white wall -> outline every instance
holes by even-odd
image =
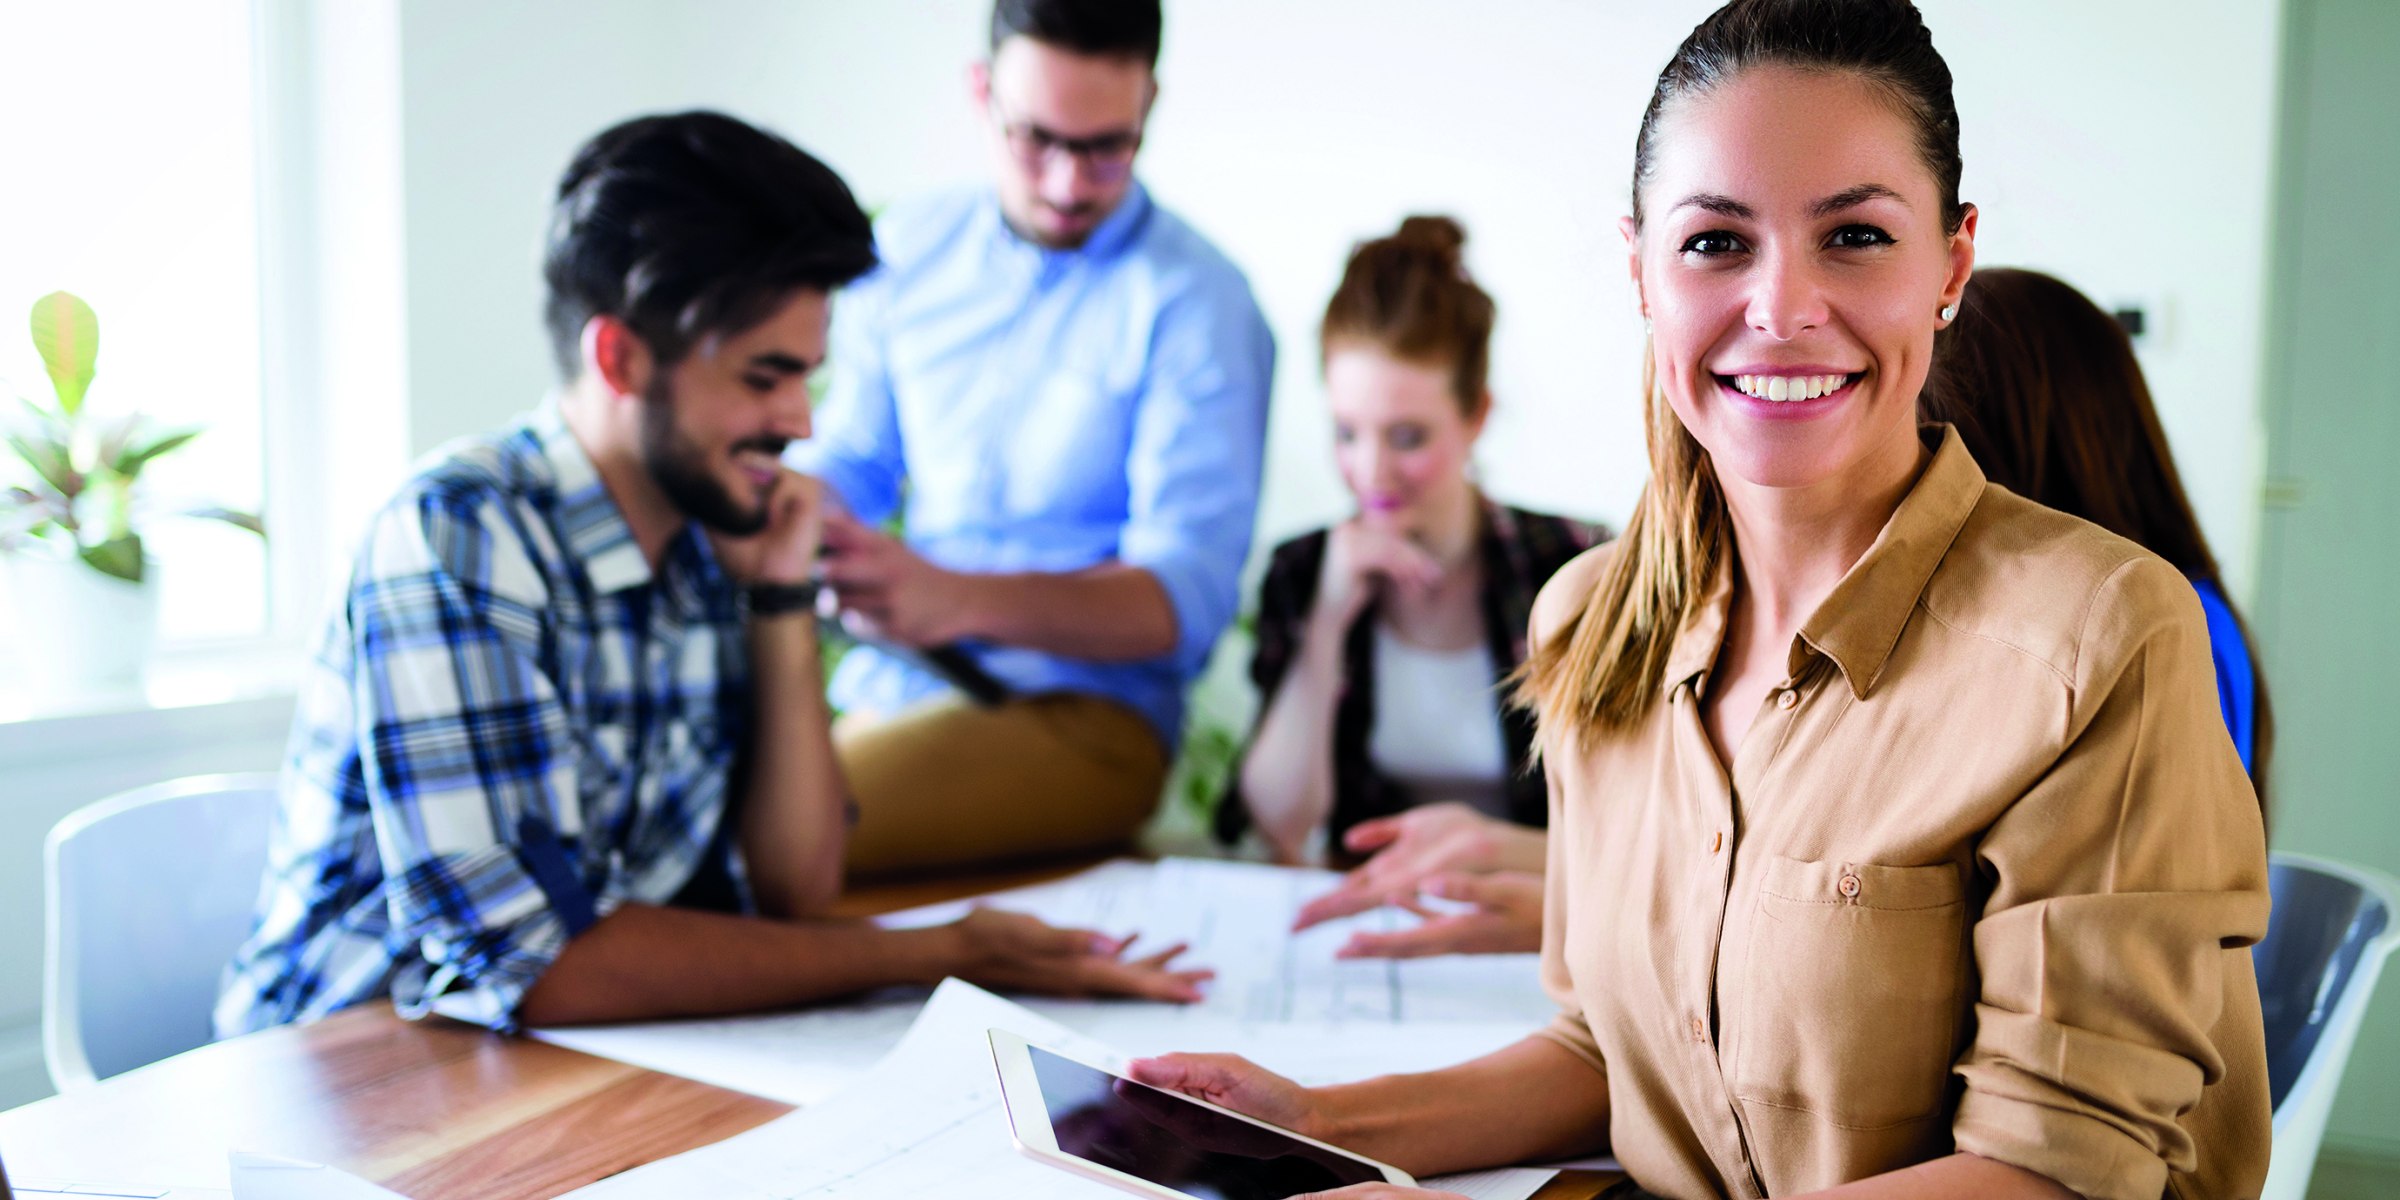
[[[1468,8],[1443,0],[1188,0],[1169,6],[1162,95],[1141,169],[1156,194],[1218,240],[1247,269],[1283,347],[1261,544],[1341,511],[1314,374],[1313,327],[1349,244],[1419,210],[1453,212],[1470,228],[1470,263],[1502,303],[1494,382],[1502,407],[1480,459],[1494,490],[1525,502],[1622,521],[1644,472],[1633,384],[1640,344],[1617,238],[1634,129],[1657,68],[1710,4],[1501,0]],[[962,73],[983,46],[984,0],[920,0],[908,6],[750,0],[673,7],[630,0],[489,5],[467,0],[413,0],[404,10],[413,439],[418,447],[482,427],[539,391],[548,377],[535,327],[534,255],[548,185],[578,138],[635,111],[710,104],[771,124],[837,166],[869,205],[977,174],[981,158]],[[2249,595],[2256,536],[2258,354],[2278,9],[2257,0],[2022,1],[2005,6],[1928,0],[1929,21],[1959,81],[1969,198],[1982,204],[1984,261],[2051,269],[2105,300],[2142,299],[2167,319],[2143,356],[2201,515],[2240,595]]]

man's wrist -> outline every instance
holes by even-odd
[[[966,640],[999,640],[995,633],[996,622],[990,610],[992,576],[938,568],[943,589],[948,599],[946,617],[947,636],[940,640],[945,643]]]
[[[768,617],[796,613],[814,615],[821,586],[814,580],[802,580],[795,582],[754,582],[745,587],[748,610],[753,617]]]
[[[963,932],[950,924],[890,931],[890,945],[894,953],[894,973],[902,982],[932,986],[961,971],[965,960]]]

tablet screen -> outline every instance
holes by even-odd
[[[1296,1194],[1385,1179],[1377,1168],[1293,1138],[1276,1130],[1229,1117],[1172,1093],[1127,1081],[1029,1045],[1028,1051],[1059,1150],[1204,1200],[1280,1200]]]

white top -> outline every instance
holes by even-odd
[[[1431,651],[1408,645],[1379,623],[1374,630],[1374,721],[1368,749],[1371,762],[1383,773],[1408,788],[1419,802],[1463,801],[1488,814],[1505,818],[1508,759],[1501,731],[1493,661],[1488,647],[1481,644],[1457,651]]]

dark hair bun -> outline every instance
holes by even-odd
[[[1466,237],[1463,227],[1450,217],[1435,215],[1413,215],[1404,219],[1395,233],[1385,240],[1392,246],[1435,256],[1447,266],[1464,276],[1463,253]]]
[[[1416,215],[1406,218],[1392,235],[1359,243],[1351,253],[1339,287],[1329,303],[1319,331],[1321,348],[1346,340],[1371,344],[1405,361],[1441,363],[1453,368],[1455,392],[1463,410],[1471,416],[1481,405],[1487,378],[1489,345],[1496,314],[1494,302],[1469,276],[1462,261],[1466,232],[1458,222],[1446,216]]]

